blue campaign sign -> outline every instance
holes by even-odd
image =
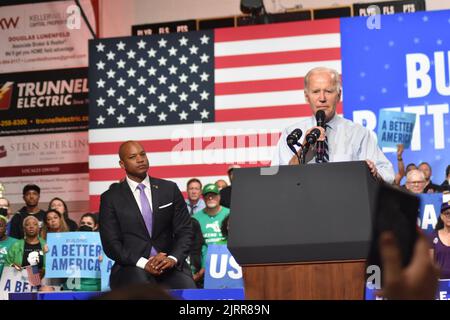
[[[421,12],[379,16],[379,29],[371,26],[367,17],[341,18],[341,44],[344,117],[362,125],[375,132],[380,124],[377,118],[380,108],[417,114],[410,150],[405,150],[403,156],[405,163],[428,161],[433,169],[433,180],[439,183],[444,180],[445,168],[450,162],[450,120],[449,107],[450,85],[449,55],[450,45],[450,11],[423,11]],[[387,152],[387,157],[396,166],[396,152]]]
[[[101,291],[109,291],[110,289],[109,281],[112,265],[113,267],[114,261],[107,257],[105,253],[103,251],[102,255],[102,259],[100,269],[101,267]]]
[[[450,300],[450,279],[440,279],[438,285],[438,287],[435,298],[437,300]],[[365,292],[365,300],[383,300],[383,298],[376,295],[376,290],[374,289],[368,288],[366,285]]]
[[[441,280],[439,281],[438,292],[436,299],[439,300],[450,300],[450,279],[444,279],[446,280]]]
[[[242,270],[234,258],[229,251],[226,245],[209,244],[205,266],[205,272],[204,289],[243,288]]]
[[[439,193],[433,194],[419,194],[420,200],[420,209],[418,223],[419,227],[427,233],[431,233],[433,231],[440,213],[440,209],[443,201],[443,195]]]
[[[396,148],[397,144],[403,144],[405,149],[408,149],[410,146],[414,126],[416,119],[416,115],[412,113],[400,112],[384,110],[380,110],[378,120],[379,118],[378,133],[378,145],[381,147],[387,147]]]
[[[99,257],[102,253],[102,249],[99,232],[64,232],[62,233],[49,233],[47,236],[48,251],[46,255],[46,278],[100,278],[100,264]]]

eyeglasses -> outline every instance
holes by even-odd
[[[422,184],[426,182],[422,180],[423,181],[410,181],[406,183],[412,185],[418,184]]]
[[[450,210],[447,210],[441,213],[441,214],[448,217],[450,216]]]

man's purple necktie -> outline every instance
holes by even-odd
[[[146,226],[149,234],[151,237],[152,229],[152,210],[148,199],[145,193],[144,188],[145,190],[145,185],[141,183],[137,187],[140,191],[141,213],[143,217]],[[152,256],[157,254],[156,250],[152,246],[151,253]]]

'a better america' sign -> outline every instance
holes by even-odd
[[[100,238],[98,232],[65,232],[63,233],[49,233],[47,240],[49,250],[46,257],[46,278],[100,278],[101,273],[99,256],[103,253]]]

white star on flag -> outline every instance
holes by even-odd
[[[138,48],[141,49],[145,49],[146,42],[145,41],[141,39],[137,44],[138,44]]]
[[[176,74],[178,68],[173,65],[168,69],[170,74]]]
[[[105,101],[106,100],[101,97],[97,99],[97,105],[100,106],[104,106],[105,102]]]
[[[116,109],[114,107],[110,106],[109,106],[108,110],[107,108],[108,115],[114,115]]]
[[[158,58],[158,62],[160,66],[165,65],[166,65],[167,59],[163,57],[162,56],[159,60]]]
[[[164,94],[162,94],[158,96],[158,98],[160,103],[166,102],[167,96]]]
[[[119,78],[117,81],[118,87],[122,87],[125,86],[125,82],[126,82],[123,78]]]
[[[184,110],[180,113],[179,114],[180,120],[187,120],[188,112],[187,114]]]
[[[159,121],[166,121],[167,116],[168,115],[163,112],[162,111],[159,115],[158,113]]]
[[[180,40],[179,38],[180,46],[186,46],[188,42],[188,39],[187,38],[183,36]]]
[[[107,59],[110,60],[114,60],[115,55],[116,54],[111,51],[109,51],[107,55]]]
[[[138,99],[138,103],[141,104],[145,104],[145,102],[147,98],[141,94],[137,99]]]
[[[120,69],[126,68],[125,67],[125,60],[124,62],[121,58],[117,63],[117,67]]]
[[[118,99],[117,97],[117,104],[120,105],[124,105],[125,103],[125,97],[124,99],[121,95]]]
[[[95,47],[97,48],[97,52],[102,52],[104,51],[104,47],[106,47],[101,43],[100,43]]]
[[[147,70],[149,75],[150,76],[154,76],[156,75],[156,71],[157,71],[153,66],[151,67]]]
[[[208,81],[209,75],[210,74],[207,74],[204,72],[200,75],[201,81]]]
[[[146,61],[146,59],[145,61],[142,57],[136,62],[138,62],[138,66],[141,67],[145,67]]]
[[[97,124],[100,125],[100,124],[104,124],[104,123],[106,119],[102,116],[101,115],[95,120],[97,120]]]
[[[207,63],[209,59],[209,56],[204,53],[202,53],[204,54],[200,56],[201,62],[202,63]]]
[[[169,52],[169,56],[175,56],[177,52],[177,49],[172,46],[168,51]]]
[[[104,88],[105,82],[104,80],[100,79],[97,81],[97,86],[100,88]]]
[[[191,111],[196,110],[197,110],[197,109],[199,105],[196,101],[193,101],[189,104],[190,106]]]
[[[141,112],[138,116],[138,122],[145,122],[145,120],[147,116],[142,113]]]
[[[180,83],[186,83],[188,78],[184,73],[180,76],[179,77]]]
[[[156,106],[153,104],[151,104],[151,105],[146,108],[148,108],[148,112],[151,113],[155,113],[156,111],[157,106]]]
[[[189,68],[191,73],[197,73],[198,69],[198,66],[196,64],[192,64]]]
[[[148,51],[147,50],[148,56],[149,58],[153,57],[157,57],[156,56],[157,51],[152,48]]]
[[[117,49],[120,50],[124,50],[125,48],[125,42],[124,44],[121,40],[118,44],[117,42]]]
[[[100,70],[104,70],[105,63],[104,63],[101,61],[100,61],[95,65],[97,65],[97,69]]]
[[[197,85],[194,81],[189,87],[190,87],[191,92],[198,91],[198,83]]]
[[[188,57],[187,57],[184,55],[179,58],[180,64],[187,64]]]
[[[116,89],[115,91],[112,87],[107,90],[108,96],[109,97],[110,97],[114,96]]]
[[[107,73],[108,78],[114,78],[115,74],[115,70],[114,72],[111,68]]]
[[[158,78],[159,84],[161,84],[166,83],[167,77],[166,77],[163,75],[162,75]]]
[[[137,108],[132,105],[130,105],[127,109],[129,114],[134,114],[136,109]]]
[[[173,83],[167,88],[169,88],[169,92],[172,93],[176,93],[176,91],[178,87],[179,86],[177,86]]]
[[[127,71],[128,77],[134,77],[136,73],[136,72],[137,71],[132,68],[131,68]]]
[[[178,105],[173,102],[168,106],[170,110],[170,111],[175,112],[178,106]]]
[[[119,123],[125,123],[125,121],[126,117],[121,114],[117,117],[118,124]]]
[[[166,40],[162,38],[163,39],[161,39],[158,41],[159,47],[166,47],[167,41],[168,40]]]
[[[201,94],[200,92],[201,100],[207,100],[209,95],[209,93],[205,91],[204,90]]]
[[[209,113],[210,112],[205,109],[203,109],[201,113],[199,114],[201,114],[201,118],[203,119],[207,119],[209,114]]]
[[[138,85],[140,86],[142,86],[140,85],[145,86],[146,82],[147,79],[142,76],[136,80],[138,80]]]
[[[201,42],[201,44],[207,44],[209,40],[209,37],[206,36],[206,34],[204,35],[200,38]]]
[[[194,45],[192,45],[189,49],[189,50],[191,54],[191,55],[196,54],[197,54],[198,49],[199,48]]]
[[[183,92],[179,95],[180,101],[187,101],[188,95],[184,92]]]
[[[131,49],[127,52],[128,59],[133,59],[135,58],[136,52]]]
[[[135,95],[136,89],[134,87],[130,86],[127,90],[129,96],[134,95]]]
[[[149,94],[156,94],[156,92],[157,88],[155,86],[151,85],[152,86],[148,87],[148,90]]]

